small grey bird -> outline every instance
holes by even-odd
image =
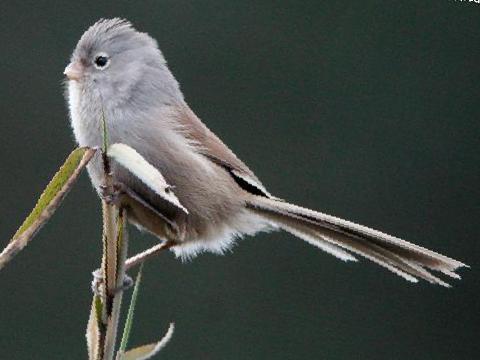
[[[231,247],[236,238],[261,231],[284,230],[329,253],[344,261],[356,261],[355,255],[362,256],[413,282],[420,278],[436,284],[448,286],[445,282],[430,272],[434,270],[454,278],[460,278],[455,272],[463,263],[416,245],[358,224],[288,203],[271,195],[255,175],[190,109],[155,40],[147,34],[136,31],[128,21],[116,18],[99,20],[85,32],[79,41],[64,72],[68,79],[67,98],[74,135],[80,146],[100,147],[102,143],[102,115],[106,121],[110,143],[124,143],[133,148],[161,172],[188,213],[168,203],[127,170],[118,164],[112,164],[112,174],[130,222],[169,243],[177,256],[188,258],[204,251],[220,253]],[[95,189],[102,195],[103,169],[100,156],[96,156],[88,166],[88,171]]]

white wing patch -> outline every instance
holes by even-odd
[[[123,166],[143,182],[152,190],[166,200],[180,209],[186,214],[188,214],[188,210],[182,205],[171,189],[172,188],[158,170],[144,159],[138,152],[129,146],[121,143],[116,143],[108,147],[107,155]]]

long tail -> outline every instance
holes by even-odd
[[[335,256],[344,261],[357,261],[353,254],[362,256],[384,267],[411,282],[417,282],[418,277],[431,283],[449,287],[447,283],[431,273],[432,270],[440,272],[453,278],[459,279],[460,277],[455,270],[466,265],[458,261],[406,241],[355,223],[281,201],[276,199],[254,196],[246,203],[250,209],[282,229]]]

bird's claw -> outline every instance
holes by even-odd
[[[93,278],[91,285],[91,289],[94,294],[100,296],[104,293],[105,283],[101,268],[92,272]],[[132,278],[126,274],[125,275],[122,284],[114,289],[114,293],[118,293],[118,292],[126,290],[133,286],[134,282]]]
[[[99,186],[99,190],[100,196],[107,204],[111,205],[115,205],[120,206],[122,197],[125,193],[125,187],[123,183],[116,182],[111,185],[102,184]]]

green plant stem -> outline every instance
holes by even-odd
[[[124,330],[118,352],[121,353],[125,353],[130,335],[133,323],[134,312],[135,310],[138,297],[138,294],[141,282],[143,270],[143,263],[142,263],[139,270],[137,275],[133,292],[131,298],[130,304],[125,322]]]
[[[103,360],[113,360],[115,353],[115,346],[118,329],[123,292],[123,281],[125,277],[125,261],[127,257],[128,245],[128,237],[126,231],[126,214],[124,209],[120,208],[118,212],[118,215],[116,223],[116,235],[114,247],[117,251],[116,267],[115,286],[113,293],[107,295],[107,302],[111,302],[111,306],[107,315],[107,320],[103,356]]]

